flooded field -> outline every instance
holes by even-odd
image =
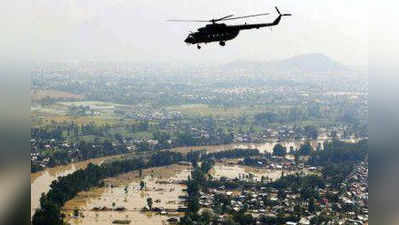
[[[206,150],[209,152],[213,152],[222,151],[240,148],[241,149],[258,149],[262,153],[268,152],[272,154],[273,148],[276,144],[280,144],[287,148],[287,152],[290,152],[291,149],[299,149],[301,145],[305,143],[305,140],[289,141],[281,141],[271,140],[264,143],[243,143],[237,144],[215,145],[203,146],[183,147],[179,147],[171,149],[173,151],[180,152],[197,151],[202,150]],[[310,143],[315,150],[320,144],[321,150],[323,147],[323,142],[330,140],[326,137],[322,137],[317,140],[310,141]],[[355,142],[355,140],[349,140],[347,141]]]
[[[66,215],[66,220],[72,225],[80,225],[111,224],[115,221],[127,221],[131,224],[140,225],[159,225],[168,224],[167,219],[173,217],[177,218],[184,214],[175,211],[180,207],[184,207],[182,199],[178,197],[187,194],[182,190],[186,187],[179,182],[186,180],[190,173],[192,167],[185,165],[176,165],[152,168],[143,170],[143,180],[146,184],[144,189],[141,191],[140,184],[141,179],[137,171],[124,174],[114,178],[105,179],[105,187],[92,189],[87,192],[81,192],[76,197],[65,204],[63,211]],[[244,175],[253,174],[253,180],[261,180],[262,175],[272,180],[278,179],[282,174],[282,170],[275,170],[236,165],[231,165],[235,159],[223,162],[218,162],[210,172],[216,178],[224,177],[233,178]],[[147,206],[147,198],[152,198],[153,202],[152,208],[157,208],[164,209],[165,213],[143,211],[142,209]],[[74,209],[79,209],[80,216],[76,217],[73,216]],[[290,171],[284,170],[284,174],[296,173],[301,171]],[[303,168],[302,172],[307,173],[312,173]]]
[[[282,174],[286,175],[298,173],[310,174],[314,172],[304,169],[294,171],[278,169],[255,168],[253,167],[238,165],[227,165],[224,163],[217,163],[214,167],[211,172],[214,177],[218,179],[224,177],[231,179],[237,178],[240,176],[246,176],[252,173],[254,181],[260,181],[263,175],[267,179],[274,181],[280,178]]]
[[[190,172],[190,166],[174,165],[171,166],[152,168],[143,171],[144,181],[146,185],[144,189],[140,191],[140,180],[138,172],[133,172],[121,175],[115,178],[105,180],[106,187],[93,189],[88,192],[83,192],[73,199],[65,204],[63,212],[67,215],[66,220],[71,224],[91,225],[98,224],[111,224],[116,220],[126,220],[133,224],[137,225],[164,224],[168,218],[182,216],[182,213],[177,213],[176,208],[184,206],[179,197],[186,194],[183,191],[186,185],[178,184],[179,181],[186,180]],[[147,206],[147,198],[152,198],[153,202],[152,208],[163,208],[168,212],[166,216],[156,212],[142,212],[143,207]],[[72,216],[74,208],[79,208],[83,216],[76,218]],[[114,210],[122,207],[126,210],[121,211]],[[102,210],[93,210],[93,208],[98,208]]]

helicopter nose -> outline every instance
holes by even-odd
[[[194,38],[192,37],[188,37],[183,41],[186,43],[188,43],[193,44],[194,42]]]

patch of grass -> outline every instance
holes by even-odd
[[[79,125],[91,123],[95,123],[97,125],[104,125],[108,124],[110,125],[117,124],[121,122],[120,119],[114,117],[94,116],[73,116],[61,115],[51,114],[41,113],[35,112],[37,113],[32,113],[32,118],[34,118],[35,119],[31,122],[34,123],[32,125],[36,127],[38,126],[42,126],[51,125],[53,121],[56,123],[71,123],[72,121],[76,124]]]
[[[32,100],[34,101],[41,100],[46,98],[59,99],[81,99],[84,97],[81,95],[73,94],[73,93],[55,90],[41,90],[35,89],[37,90],[32,90]]]
[[[170,107],[167,108],[167,110],[172,111],[178,111],[189,117],[197,117],[195,116],[204,117],[208,116],[215,117],[227,117],[229,118],[234,117],[238,117],[246,114],[247,112],[247,108],[237,107],[225,107],[211,106],[204,104],[193,104],[189,105],[182,105]]]

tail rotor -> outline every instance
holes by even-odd
[[[281,13],[278,8],[279,7],[275,7],[276,10],[280,17],[281,16],[291,16],[293,15],[289,13],[283,14],[281,14]]]

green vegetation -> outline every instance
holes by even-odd
[[[203,160],[210,159],[214,159],[233,158],[240,158],[254,156],[260,155],[259,150],[255,149],[231,149],[233,150],[229,150],[212,153],[202,155],[201,159]]]
[[[131,222],[131,220],[115,220],[111,223],[116,224],[130,224]]]
[[[306,144],[301,145],[297,153],[297,154],[302,155],[310,155],[314,150],[310,143],[308,142],[304,143]]]
[[[280,144],[276,144],[273,148],[273,155],[280,156],[285,156],[287,153],[287,149]]]
[[[147,199],[147,205],[149,210],[152,210],[153,201],[151,197],[150,197],[148,198]]]
[[[39,172],[40,171],[44,169],[44,168],[36,164],[32,163],[31,164],[31,173]]]
[[[188,177],[187,183],[187,195],[188,193],[187,202],[188,202],[187,207],[188,209],[184,217],[180,218],[180,224],[185,225],[189,225],[194,224],[194,220],[198,224],[209,224],[210,217],[210,213],[201,214],[204,216],[198,215],[198,211],[200,208],[199,200],[200,194],[199,195],[200,190],[205,191],[207,190],[207,174],[213,165],[213,161],[206,161],[202,162],[201,166],[198,166],[196,162],[199,158],[192,160],[193,164],[193,169],[190,177]]]
[[[325,143],[323,151],[312,152],[309,162],[311,165],[322,166],[331,166],[334,164],[341,164],[358,162],[362,160],[366,157],[368,150],[368,140],[363,140],[356,144],[342,142],[342,141],[335,140],[331,142]]]

